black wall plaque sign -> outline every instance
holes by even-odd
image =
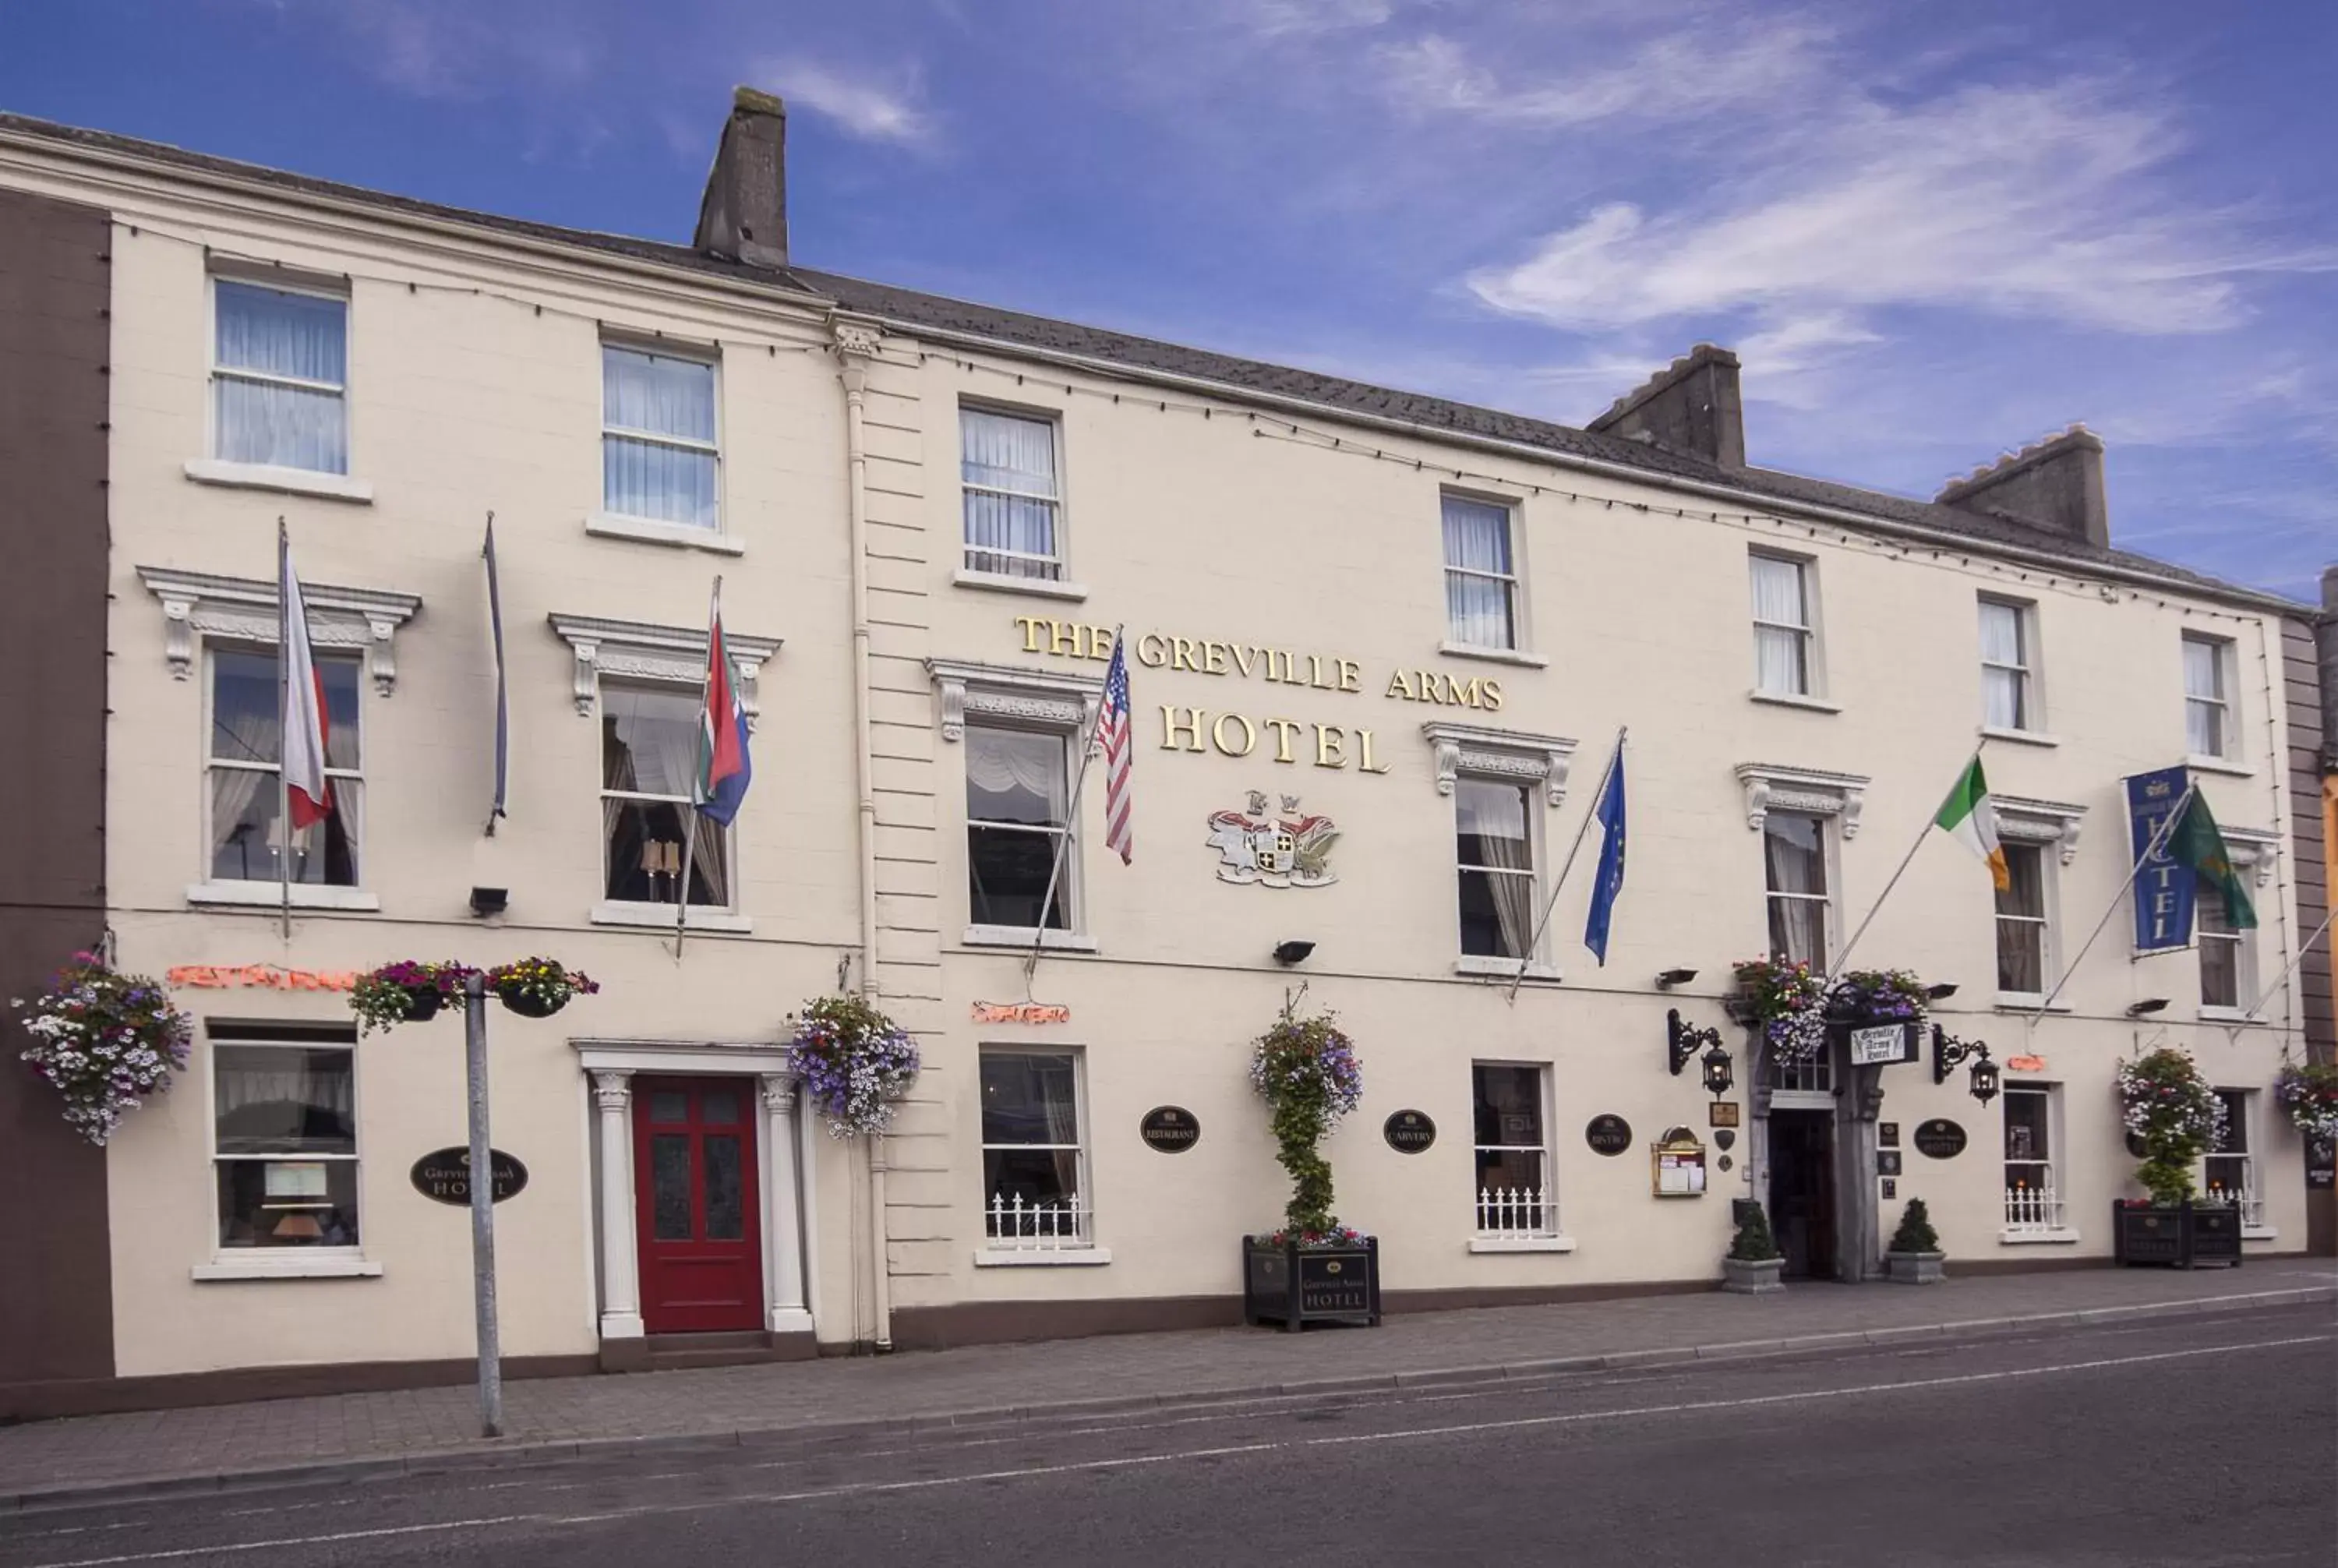
[[[1741,1102],[1715,1100],[1709,1106],[1708,1125],[1714,1128],[1734,1128],[1740,1125]]]
[[[1629,1124],[1623,1117],[1611,1113],[1602,1113],[1592,1118],[1586,1125],[1585,1134],[1588,1145],[1595,1152],[1606,1156],[1621,1155],[1632,1146],[1632,1131]]]
[[[1913,1145],[1919,1152],[1930,1159],[1950,1159],[1962,1152],[1968,1142],[1966,1131],[1957,1122],[1946,1119],[1931,1119],[1918,1124],[1913,1134]]]
[[[1175,1106],[1162,1106],[1148,1112],[1140,1122],[1140,1138],[1149,1147],[1158,1152],[1175,1153],[1189,1150],[1199,1139],[1198,1122],[1190,1111]]]
[[[1892,1177],[1881,1178],[1881,1198],[1887,1200],[1896,1199],[1897,1181]]]
[[[1879,1175],[1896,1178],[1902,1171],[1902,1152],[1897,1150],[1879,1150],[1877,1156]]]
[[[1721,1128],[1714,1132],[1713,1140],[1717,1147],[1724,1151],[1733,1148],[1736,1138],[1736,1132],[1727,1128]]]
[[[449,1205],[467,1206],[471,1202],[469,1152],[466,1147],[451,1147],[430,1152],[416,1161],[410,1171],[410,1182],[420,1195]],[[523,1191],[528,1182],[528,1171],[520,1161],[501,1150],[491,1152],[492,1181],[491,1200],[499,1203]]]
[[[2338,1143],[2324,1140],[2308,1139],[2306,1142],[2306,1184],[2309,1189],[2330,1189],[2338,1184]]]
[[[1404,1153],[1418,1153],[1429,1148],[1435,1141],[1436,1128],[1433,1122],[1426,1113],[1414,1110],[1400,1110],[1390,1114],[1384,1122],[1383,1132],[1385,1140],[1391,1148]]]
[[[1901,1142],[1900,1125],[1894,1122],[1878,1122],[1879,1146],[1885,1148],[1898,1148]]]

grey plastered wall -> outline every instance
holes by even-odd
[[[10,758],[0,772],[0,1004],[36,995],[60,961],[101,939],[105,925],[104,855],[110,215],[98,210],[0,190],[0,727]],[[105,1155],[67,1130],[54,1093],[16,1060],[25,1042],[13,1008],[0,1007],[0,1419],[17,1410],[25,1384],[110,1377],[113,1367]]]

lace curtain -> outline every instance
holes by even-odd
[[[1769,899],[1770,932],[1773,953],[1785,961],[1805,961],[1822,970],[1825,963],[1825,898],[1817,896],[1826,892],[1822,825],[1816,818],[1773,812],[1765,818],[1763,843]]]
[[[1985,702],[1985,722],[1994,727],[2018,729],[2026,726],[2024,652],[2021,637],[2021,612],[2016,606],[1986,602],[1980,605],[1980,645]]]
[[[215,343],[213,387],[216,455],[223,460],[343,474],[348,471],[344,390],[346,379],[346,301],[283,291],[222,279],[214,282]]]
[[[1061,573],[1056,534],[1057,495],[1054,426],[1050,422],[975,409],[960,410],[967,563],[968,569],[1051,579]]]
[[[1449,632],[1452,641],[1475,647],[1505,648],[1513,647],[1510,514],[1506,507],[1449,495],[1443,498],[1442,519]]]
[[[1457,789],[1457,814],[1463,864],[1483,868],[1483,878],[1499,926],[1504,957],[1528,956],[1536,917],[1531,835],[1527,791],[1506,785],[1463,779]]]
[[[1756,554],[1750,559],[1757,662],[1757,689],[1766,692],[1793,695],[1808,694],[1807,635],[1807,624],[1803,566],[1801,563]]]
[[[1060,828],[1068,820],[1068,784],[1065,742],[1059,736],[968,726],[965,738],[968,819],[974,822],[1007,822]]]
[[[604,511],[712,529],[719,523],[716,486],[714,371],[709,364],[604,345]]]

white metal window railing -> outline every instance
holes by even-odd
[[[2264,1225],[2264,1202],[2257,1183],[2253,1157],[2226,1154],[2207,1157],[2204,1200],[2213,1204],[2238,1206],[2244,1226],[2254,1228]]]
[[[2051,1165],[2038,1162],[2009,1163],[2006,1170],[2005,1225],[2008,1230],[2039,1232],[2065,1229],[2064,1204],[2057,1188]]]
[[[1046,1251],[1089,1247],[1091,1212],[1076,1195],[1064,1200],[1027,1202],[1019,1192],[1011,1199],[998,1192],[986,1208],[986,1234],[992,1248]]]
[[[1498,1238],[1549,1235],[1555,1230],[1553,1210],[1542,1187],[1522,1188],[1480,1188],[1477,1201],[1477,1225],[1479,1237]]]

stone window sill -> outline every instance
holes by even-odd
[[[1524,651],[1474,645],[1447,641],[1440,643],[1439,652],[1444,656],[1502,663],[1537,669],[1548,667],[1548,657]]]
[[[604,901],[594,906],[589,916],[591,925],[673,931],[677,926],[675,907],[668,904]],[[688,930],[743,935],[752,933],[752,917],[740,912],[693,906],[687,917]]]
[[[602,513],[587,514],[583,526],[588,534],[734,555],[744,554],[744,541],[717,530],[666,521]]]
[[[1518,959],[1464,954],[1455,961],[1454,973],[1464,976],[1510,981],[1518,976]],[[1556,984],[1562,979],[1561,970],[1547,963],[1529,962],[1525,969],[1525,979]]]
[[[2191,753],[2184,759],[2184,767],[2192,771],[2207,772],[2244,778],[2253,778],[2256,771],[2253,766],[2220,757]]]
[[[1081,1247],[1051,1250],[986,1248],[974,1252],[973,1260],[977,1268],[1052,1267],[1096,1267],[1111,1263],[1110,1250],[1098,1247]]]
[[[188,886],[185,896],[190,905],[277,908],[285,901],[281,884],[271,882],[214,882]],[[297,909],[377,913],[380,906],[378,896],[359,888],[312,884],[293,884],[290,890],[290,904]]]
[[[1823,699],[1802,694],[1773,692],[1754,690],[1748,692],[1749,699],[1756,702],[1828,713],[1840,713],[1842,710],[1841,704]]]
[[[188,459],[183,466],[186,477],[196,482],[226,487],[253,489],[369,505],[374,497],[371,484],[345,475],[295,468],[211,459]]]
[[[1474,1237],[1469,1241],[1468,1250],[1473,1254],[1520,1253],[1570,1253],[1576,1250],[1575,1239],[1562,1234],[1533,1236]]]
[[[2058,737],[2047,732],[1996,726],[1983,725],[1980,732],[1986,739],[2020,744],[2052,748],[2060,744]]]
[[[954,574],[953,582],[958,587],[1074,602],[1085,601],[1089,590],[1083,584],[1060,580],[1026,577],[960,567]]]
[[[2069,1245],[2078,1243],[2082,1238],[2076,1229],[2059,1228],[2049,1230],[2000,1230],[1999,1244],[2009,1246],[2021,1245]]]
[[[965,930],[962,941],[968,947],[997,947],[1027,950],[1033,946],[1036,934],[1033,929],[970,924]],[[1049,928],[1038,943],[1045,950],[1083,953],[1095,953],[1100,946],[1093,936]]]
[[[190,1278],[198,1282],[307,1279],[379,1278],[384,1274],[382,1263],[342,1251],[309,1253],[295,1251],[289,1255],[221,1256],[208,1263],[192,1266]]]
[[[2050,1014],[2067,1014],[2073,1011],[2073,1004],[2058,1001],[2041,1010],[2040,1004],[2046,999],[2044,994],[1998,993],[1993,1004],[1996,1010],[2013,1013],[2036,1013],[2041,1011]]]
[[[2197,1016],[2200,1021],[2258,1026],[2264,1026],[2268,1021],[2262,1016],[2253,1017],[2248,1008],[2203,1004],[2197,1008]]]
[[[2244,1226],[2241,1232],[2243,1240],[2248,1241],[2273,1241],[2278,1240],[2278,1230],[2270,1226]]]

